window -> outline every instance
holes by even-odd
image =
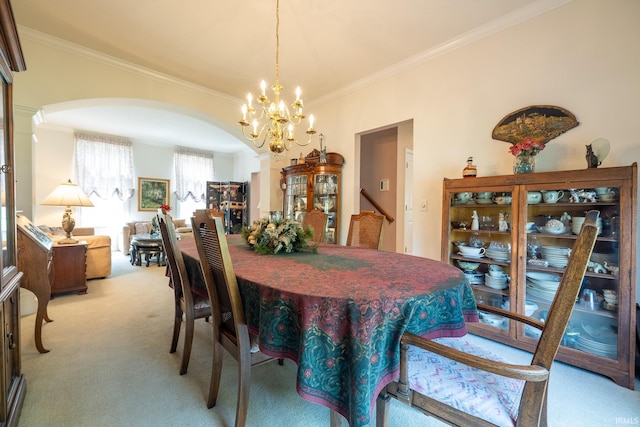
[[[73,166],[73,176],[75,181],[89,197],[94,194],[99,198],[107,200],[115,196],[122,201],[126,201],[132,197],[134,192],[133,153],[132,144],[128,139],[124,138],[76,133]]]
[[[127,204],[134,194],[133,163],[133,151],[131,142],[125,138],[87,134],[76,132],[73,163],[73,174],[74,180],[89,197],[93,203],[95,207],[82,209],[80,216],[84,225],[106,227],[96,233],[103,233],[111,236],[112,242],[116,242],[119,230],[125,221]]]
[[[174,153],[174,167],[176,188],[175,192],[178,202],[177,215],[182,218],[187,218],[191,217],[194,210],[206,208],[206,189],[207,181],[214,181],[214,157],[212,153],[183,149],[177,149]]]

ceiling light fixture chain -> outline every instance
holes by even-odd
[[[299,126],[305,117],[303,113],[303,104],[300,87],[296,87],[296,100],[291,104],[292,112],[280,98],[280,94],[283,88],[279,82],[279,0],[276,0],[276,35],[275,70],[275,82],[271,88],[274,94],[274,102],[270,101],[266,94],[266,81],[260,81],[261,92],[256,100],[259,105],[260,112],[258,117],[256,110],[253,106],[253,97],[250,92],[247,96],[247,103],[242,106],[242,117],[238,122],[241,126],[243,136],[252,142],[258,148],[262,148],[268,141],[268,148],[276,156],[285,151],[291,149],[293,142],[301,146],[309,145],[315,132],[313,115],[309,115],[309,126],[305,132],[308,136],[307,141],[298,141],[295,136],[294,127]],[[252,124],[252,129],[249,134],[244,130]]]

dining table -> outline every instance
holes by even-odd
[[[262,352],[273,357],[290,359],[297,363],[296,389],[299,395],[309,401],[322,404],[332,410],[331,422],[333,426],[336,412],[344,416],[352,427],[370,426],[376,398],[385,386],[399,377],[400,337],[406,331],[431,339],[442,337],[458,337],[467,334],[466,322],[478,322],[478,313],[473,292],[462,271],[446,263],[418,256],[330,244],[320,244],[316,251],[261,255],[253,251],[239,235],[228,235],[227,239],[233,267],[241,294],[249,331],[259,337],[259,347]],[[178,241],[193,286],[205,292],[195,239],[189,238]]]

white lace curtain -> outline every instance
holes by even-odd
[[[134,188],[133,150],[131,141],[125,138],[80,133],[76,133],[73,166],[73,174],[74,180],[89,197],[93,194],[102,199],[108,199],[115,195],[121,200],[126,201],[133,196]]]
[[[214,157],[212,153],[183,149],[178,149],[174,152],[175,192],[177,199],[181,202],[185,202],[190,198],[196,202],[206,201],[206,189],[207,181],[214,181]]]

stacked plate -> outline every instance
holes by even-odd
[[[577,235],[580,231],[582,226],[585,219],[585,217],[573,217],[572,220],[572,233]],[[600,235],[602,231],[602,220],[601,218],[597,218],[596,224],[598,228],[598,235]]]
[[[480,285],[484,284],[484,275],[483,273],[473,272],[469,272],[467,271],[463,273],[471,285]]]
[[[567,265],[570,252],[570,248],[566,247],[554,246],[542,246],[542,252],[543,258],[548,262],[549,266],[559,268],[563,268]]]
[[[608,326],[595,327],[591,325],[583,323],[582,328],[583,332],[579,336],[576,348],[580,350],[595,354],[604,357],[615,359],[617,356],[617,334]]]
[[[506,250],[503,250],[493,249],[490,248],[485,250],[485,256],[494,260],[502,262],[509,262],[511,257],[511,252]]]
[[[507,276],[503,274],[502,276],[492,276],[486,272],[484,279],[484,284],[488,287],[495,289],[505,289],[508,287],[507,282]]]
[[[527,272],[526,291],[528,296],[539,298],[543,300],[550,301],[554,298],[557,290],[560,284],[561,275],[552,273],[536,272]]]

